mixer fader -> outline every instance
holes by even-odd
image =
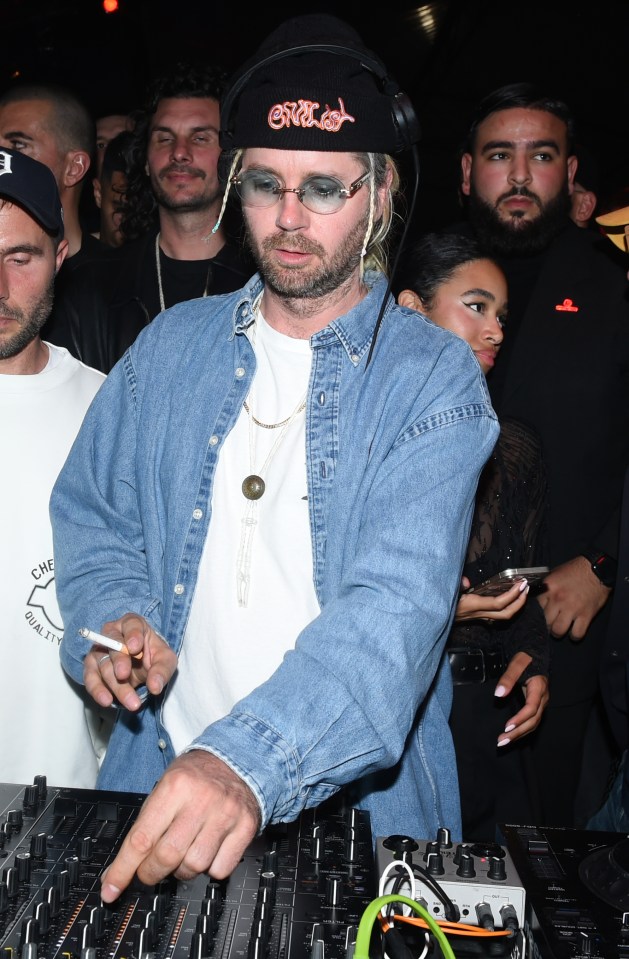
[[[150,888],[136,881],[116,903],[105,907],[100,898],[100,874],[116,854],[144,799],[142,795],[50,787],[41,775],[28,786],[0,784],[0,945],[4,959],[181,959],[350,959],[360,915],[377,893],[368,815],[356,810],[327,804],[303,813],[297,822],[269,828],[253,841],[229,879],[218,883],[203,875],[188,883],[171,877]]]

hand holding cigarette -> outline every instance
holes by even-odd
[[[118,620],[103,624],[105,628],[121,639],[83,627],[79,629],[80,635],[95,646],[84,658],[84,683],[87,691],[100,706],[105,708],[115,704],[132,711],[141,709],[147,692],[152,695],[161,694],[177,668],[177,657],[163,637],[159,635],[143,617],[134,613],[127,613]],[[136,690],[141,687],[145,689],[142,699]],[[102,655],[103,650],[111,650],[112,656]]]

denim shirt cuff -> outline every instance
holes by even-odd
[[[275,731],[251,716],[230,714],[211,725],[186,748],[186,752],[195,749],[203,749],[211,752],[228,765],[251,789],[260,807],[262,829],[271,821],[289,821],[297,817],[304,804],[298,801],[298,760],[290,747]]]

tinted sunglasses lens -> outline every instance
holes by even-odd
[[[305,180],[301,187],[303,204],[314,213],[328,214],[336,212],[343,206],[346,196],[343,184],[335,178],[327,176],[314,176]]]
[[[273,205],[278,199],[279,182],[272,176],[261,171],[248,171],[241,174],[235,182],[237,191],[243,203],[250,206],[265,207]]]

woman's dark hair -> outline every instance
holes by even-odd
[[[434,233],[426,234],[409,247],[402,257],[396,284],[396,296],[402,289],[410,289],[420,297],[427,310],[431,308],[435,296],[440,286],[451,278],[454,273],[460,266],[474,261],[492,259],[483,253],[477,243],[473,238],[453,233]]]

